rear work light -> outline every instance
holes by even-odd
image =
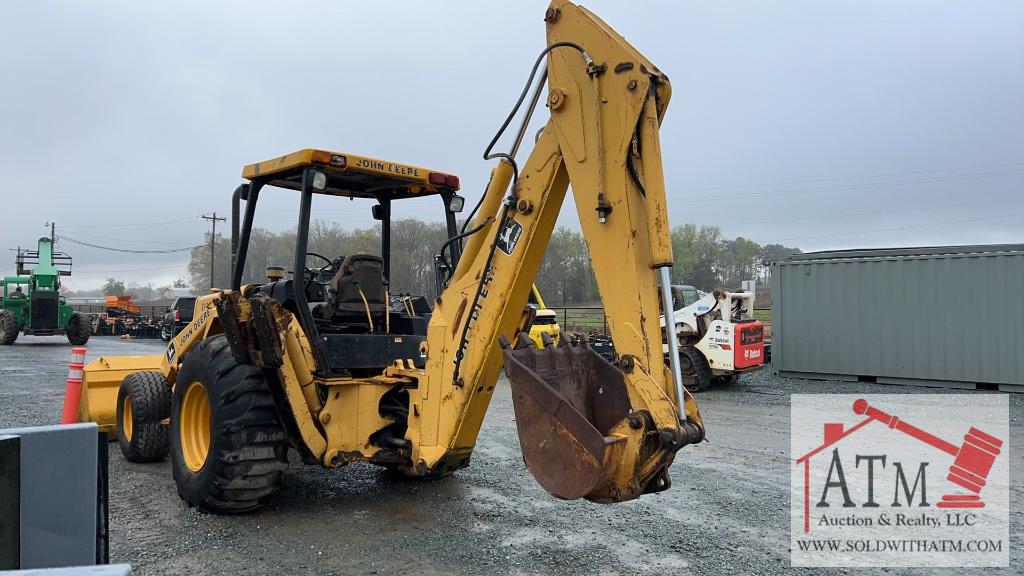
[[[345,167],[347,164],[347,159],[344,155],[334,154],[325,151],[317,150],[312,153],[312,157],[311,159],[313,163],[322,164],[338,167]]]
[[[444,186],[457,190],[460,188],[460,182],[457,176],[433,172],[429,174],[428,180],[430,184]]]

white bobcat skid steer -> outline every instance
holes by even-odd
[[[713,382],[735,382],[741,373],[755,371],[764,366],[763,324],[752,317],[755,294],[746,291],[730,292],[717,290],[712,293],[706,294],[698,301],[674,312],[675,327],[678,337],[681,370],[685,386],[692,391],[703,391],[709,389]]]

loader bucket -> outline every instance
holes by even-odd
[[[625,436],[610,436],[611,429],[630,414],[630,405],[623,373],[587,346],[548,346],[538,349],[523,341],[524,346],[514,349],[510,346],[504,347],[504,370],[511,384],[517,429],[525,463],[539,484],[552,495],[564,499],[586,498],[601,502],[611,502],[636,497],[619,493],[610,487],[613,468],[619,463],[626,440]]]
[[[160,371],[163,355],[149,355],[145,356],[114,356],[100,357],[86,364],[83,370],[82,392],[78,410],[78,422],[96,422],[101,432],[107,432],[109,440],[117,440],[116,431],[117,397],[122,380],[131,373],[151,370]]]

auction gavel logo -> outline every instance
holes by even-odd
[[[984,504],[978,495],[986,483],[986,479],[997,457],[1001,452],[1002,441],[973,427],[965,434],[963,444],[959,447],[869,405],[865,399],[857,399],[853,405],[854,413],[867,416],[893,429],[898,430],[954,457],[954,461],[950,467],[947,479],[973,493],[944,495],[936,505],[942,508],[982,508]]]

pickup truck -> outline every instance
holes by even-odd
[[[167,310],[163,317],[160,333],[161,337],[164,341],[169,341],[183,328],[191,322],[193,318],[196,297],[178,297]]]

